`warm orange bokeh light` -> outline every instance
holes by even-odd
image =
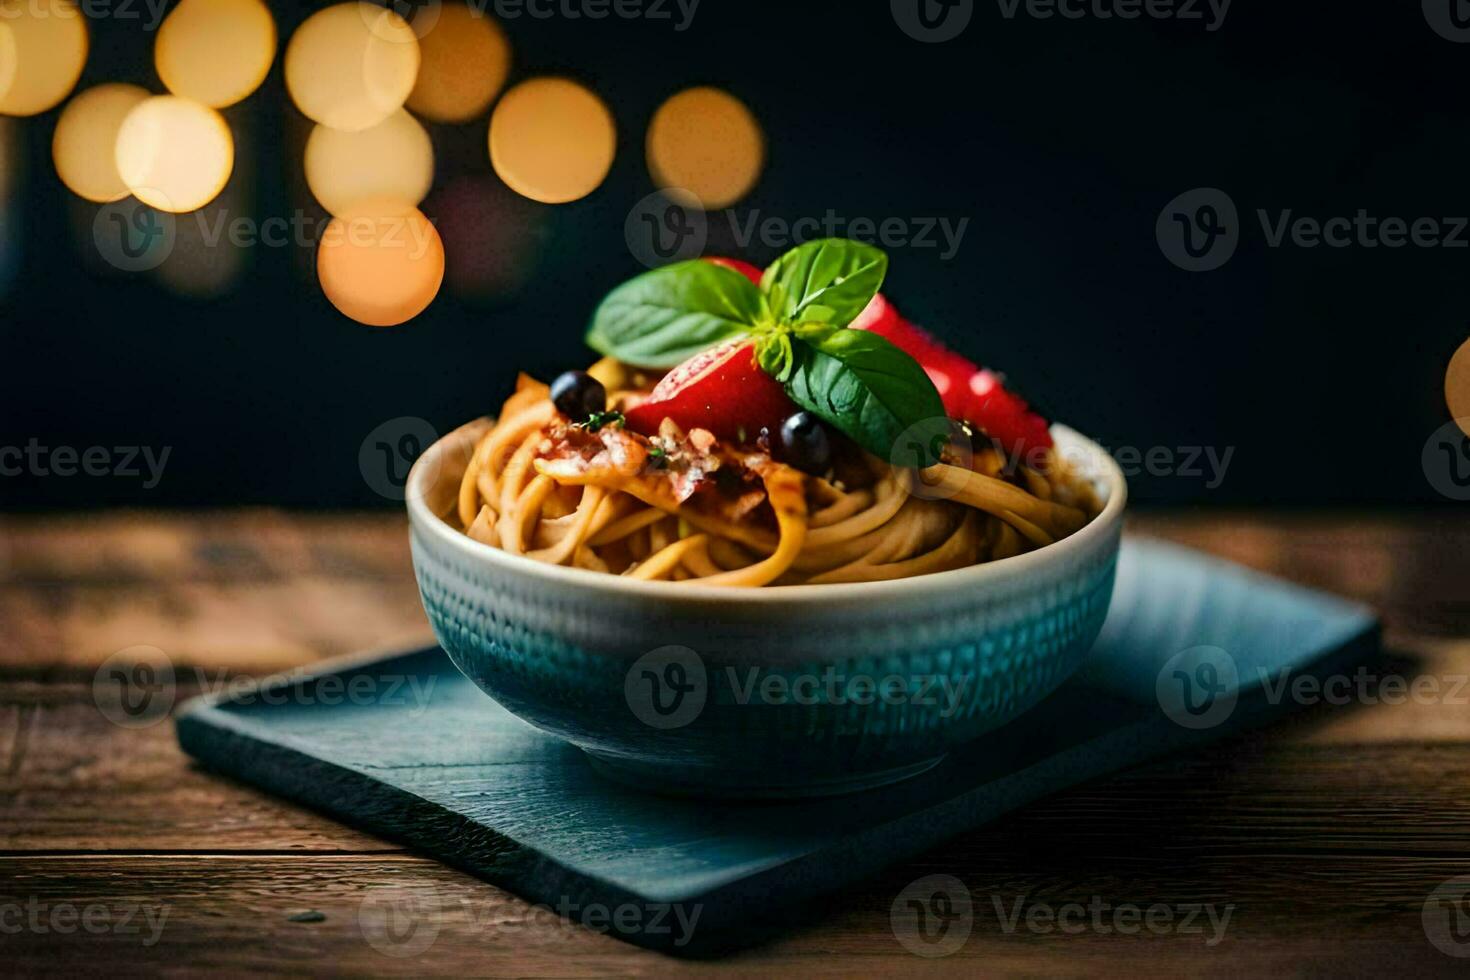
[[[613,117],[604,103],[587,88],[563,78],[540,78],[521,83],[505,93],[492,116],[489,134],[489,149],[493,167],[505,183],[521,195],[545,203],[566,203],[586,196],[601,184],[611,167],[617,146]]]
[[[1470,436],[1470,392],[1470,340],[1466,340],[1452,357],[1446,372],[1445,385],[1445,393],[1451,416],[1461,423],[1462,428],[1466,428],[1466,434]]]
[[[72,0],[0,0],[0,82],[0,113],[27,116],[47,111],[62,101],[76,85],[86,60],[89,44],[85,18]]]
[[[410,26],[393,11],[368,3],[349,2],[329,7],[310,16],[292,36],[285,54],[285,80],[292,99],[303,114],[315,122],[340,130],[357,131],[377,125],[403,106],[414,86],[420,62],[419,43]]]
[[[305,173],[309,188],[321,205],[334,215],[344,214],[360,202],[377,199],[392,199],[416,206],[428,192],[433,178],[434,158],[431,141],[423,126],[405,110],[399,110],[376,126],[357,132],[346,132],[322,126],[315,127],[308,140],[305,153]]]
[[[131,192],[142,202],[160,210],[178,213],[193,211],[207,204],[223,189],[234,167],[234,141],[222,116],[214,110],[192,100],[172,95],[151,97],[137,105],[124,120],[118,134],[116,146],[116,169]]]
[[[118,134],[125,118],[136,106],[151,96],[144,88],[128,84],[110,83],[93,87],[76,95],[61,113],[53,136],[52,149],[53,160],[59,177],[72,192],[89,201],[104,203],[120,200],[131,192],[117,169],[115,152]]]
[[[725,91],[709,86],[688,89],[670,98],[658,109],[649,127],[646,150],[649,169],[656,183],[674,198],[686,198],[681,203],[712,209],[728,207],[749,192],[759,177],[764,166],[765,140],[758,122],[745,104]]]
[[[440,236],[421,211],[392,202],[370,202],[331,220],[318,248],[317,271],[323,291],[336,308],[351,319],[372,326],[394,326],[421,314],[437,295],[444,276],[445,256]]]
[[[437,21],[420,37],[421,61],[417,83],[408,99],[408,107],[418,114],[438,122],[464,122],[485,112],[504,84],[510,69],[510,45],[499,25],[487,15],[457,2],[440,7]]]
[[[169,12],[158,32],[154,52],[156,69],[163,83],[174,94],[188,97],[209,106],[222,109],[251,95],[266,77],[275,53],[277,34],[272,15],[261,0],[183,0]]]

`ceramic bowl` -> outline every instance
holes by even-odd
[[[1103,450],[1071,430],[1055,426],[1055,439],[1095,485],[1106,506],[1095,520],[1067,539],[1026,554],[973,567],[889,582],[741,589],[642,581],[535,562],[476,542],[448,523],[470,450],[490,422],[482,419],[444,436],[417,460],[406,487],[414,567],[429,622],[454,663],[490,696],[529,723],[584,749],[599,771],[657,792],[750,798],[822,795],[866,788],[918,773],[938,762],[949,748],[1002,725],[1036,704],[1079,667],[1103,623],[1113,585],[1126,493],[1123,474]]]

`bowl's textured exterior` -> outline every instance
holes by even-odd
[[[428,619],[456,665],[490,695],[522,718],[587,750],[603,771],[658,791],[742,796],[788,796],[848,791],[922,771],[953,746],[1006,722],[1038,702],[1077,669],[1101,627],[1111,596],[1126,490],[1118,468],[1094,445],[1058,426],[1061,444],[1086,451],[1107,507],[1087,528],[1052,546],[1002,562],[892,582],[744,590],[645,582],[541,564],[479,544],[446,523],[469,449],[486,424],[482,420],[446,436],[421,458],[407,484],[414,565]]]

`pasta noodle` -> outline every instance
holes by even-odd
[[[929,574],[1009,557],[1059,541],[1084,526],[1100,509],[1091,488],[1054,455],[1039,468],[1007,463],[999,451],[985,446],[964,466],[951,458],[920,471],[898,468],[852,447],[847,460],[823,477],[803,473],[756,448],[723,446],[702,430],[682,433],[670,422],[650,441],[617,425],[574,425],[553,407],[547,386],[522,376],[495,423],[478,441],[461,482],[456,513],[462,530],[476,541],[536,560],[639,579],[738,587],[873,581]],[[608,405],[618,406],[645,393],[620,364],[602,361],[591,373],[610,380]]]

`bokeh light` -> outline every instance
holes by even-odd
[[[492,115],[489,133],[489,149],[493,167],[505,183],[521,195],[545,203],[566,203],[583,197],[599,187],[609,171],[617,148],[613,116],[601,99],[583,86],[564,78],[539,78],[520,83],[505,94]]]
[[[459,3],[442,5],[436,23],[420,36],[421,62],[417,82],[406,103],[413,111],[434,121],[450,123],[467,121],[485,112],[506,81],[510,66],[510,45],[499,25],[488,16]],[[413,28],[420,28],[417,17]]]
[[[191,99],[171,96],[154,96],[138,104],[126,117],[118,133],[116,152],[117,170],[130,191],[141,201],[159,210],[181,213],[201,208],[216,196],[225,185],[233,169],[234,151],[232,135],[220,113]]]
[[[1445,393],[1451,417],[1457,420],[1470,436],[1470,340],[1466,340],[1452,357],[1446,372],[1445,385]]]
[[[120,200],[131,192],[117,169],[115,150],[119,131],[125,118],[136,106],[151,96],[144,88],[128,84],[108,83],[85,90],[74,97],[60,114],[53,137],[52,154],[57,172],[63,182],[72,192],[89,201],[104,203]]]
[[[73,0],[0,0],[0,69],[0,113],[26,117],[49,110],[62,101],[76,85],[86,60],[89,42],[85,19]]]
[[[766,143],[760,125],[746,105],[729,93],[713,87],[696,87],[681,92],[668,99],[655,113],[647,134],[647,162],[655,183],[682,204],[713,209],[728,207],[749,192],[763,171]]]
[[[431,222],[416,208],[406,208],[394,201],[361,203],[346,214],[334,217],[324,233],[317,254],[317,273],[323,291],[336,308],[351,319],[372,326],[394,326],[421,314],[437,295],[444,276],[445,254],[440,237]]]
[[[253,93],[267,75],[275,53],[277,36],[274,20],[262,0],[183,0],[170,12],[157,33],[154,51],[156,69],[165,86],[172,92],[218,109],[231,105]]]
[[[359,131],[379,124],[403,106],[414,86],[420,63],[419,43],[409,25],[393,11],[367,3],[345,3],[323,9],[306,20],[290,39],[285,56],[285,80],[292,99],[303,114],[317,123],[341,130]]]
[[[431,141],[423,126],[406,111],[400,109],[381,123],[366,130],[347,132],[318,125],[308,139],[305,152],[305,174],[310,190],[321,205],[334,215],[341,215],[360,202],[375,199],[392,199],[415,205],[428,193],[433,177],[434,157]]]

